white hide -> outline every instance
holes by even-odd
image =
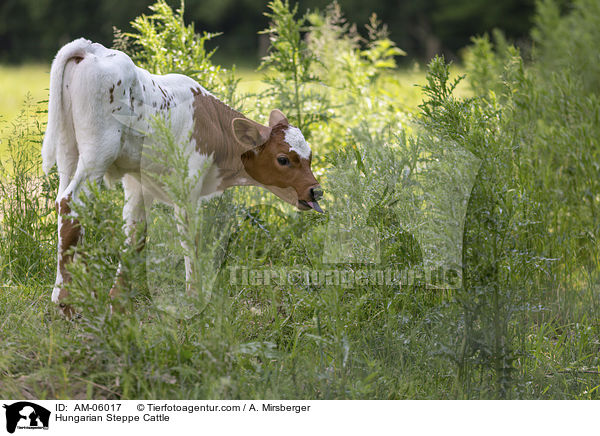
[[[107,175],[109,179],[120,179],[126,174],[134,174],[139,180],[144,142],[151,136],[150,118],[158,114],[169,117],[171,128],[178,142],[188,144],[186,152],[190,157],[190,169],[203,167],[208,157],[197,154],[195,143],[189,136],[193,126],[193,89],[211,95],[196,82],[187,76],[177,74],[155,75],[135,66],[126,54],[80,39],[63,46],[52,65],[49,104],[49,122],[42,149],[43,169],[47,173],[56,161],[61,178],[72,179],[76,171],[81,173],[81,181],[91,179],[98,180]],[[205,186],[198,189],[199,195],[211,196],[216,190],[218,180],[208,180],[204,175]],[[59,191],[59,200],[67,188],[66,184]],[[216,179],[218,171],[210,171],[210,176]],[[75,63],[74,57],[83,58],[79,63]],[[156,191],[161,200],[169,201]]]
[[[285,131],[285,141],[290,145],[290,151],[295,151],[301,159],[307,159],[310,157],[311,151],[310,147],[306,141],[302,133],[299,128],[292,126],[288,126]]]

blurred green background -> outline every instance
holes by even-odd
[[[89,0],[3,0],[0,4],[0,120],[9,121],[15,118],[28,94],[32,103],[47,99],[48,76],[51,60],[61,46],[75,38],[84,37],[109,47],[113,44],[114,28],[127,32],[133,31],[130,22],[137,16],[150,13],[151,0],[106,0],[101,2]],[[461,50],[468,45],[472,36],[490,33],[494,29],[501,29],[508,40],[521,48],[526,56],[530,46],[529,35],[533,20],[535,0],[412,0],[339,0],[346,22],[354,23],[359,34],[366,37],[368,21],[374,12],[387,26],[391,38],[408,56],[396,58],[403,76],[407,76],[405,94],[415,105],[420,99],[420,92],[411,85],[424,82],[422,66],[437,54],[443,54],[448,60],[460,60]],[[214,63],[228,68],[235,64],[242,79],[241,91],[255,91],[261,82],[254,71],[269,48],[268,36],[257,33],[268,26],[268,19],[264,14],[267,9],[267,2],[259,0],[188,0],[184,3],[186,23],[194,23],[196,31],[219,32],[223,34],[207,42],[207,49],[217,49],[213,58]],[[303,0],[290,3],[298,6],[298,11],[323,11],[331,1]],[[167,0],[174,9],[181,6],[181,0]]]
[[[447,59],[455,58],[462,47],[468,44],[471,36],[488,32],[495,28],[501,28],[507,37],[518,44],[526,39],[532,23],[535,0],[373,0],[366,2],[362,0],[340,0],[340,5],[350,23],[357,23],[359,32],[363,32],[371,13],[376,13],[389,27],[391,39],[408,54],[408,59],[427,61],[435,54],[444,54]],[[3,0],[0,4],[0,62],[49,61],[63,44],[80,36],[108,45],[112,43],[114,26],[125,31],[130,30],[129,23],[135,17],[147,12],[152,0]],[[185,5],[186,21],[195,23],[196,29],[224,33],[208,46],[219,47],[215,60],[225,66],[230,63],[256,65],[260,57],[266,51],[267,42],[257,34],[257,30],[265,28],[269,22],[265,16],[266,2],[261,0],[186,0]],[[299,11],[324,9],[330,1],[304,0],[297,2]],[[179,0],[168,0],[172,7],[179,7]]]

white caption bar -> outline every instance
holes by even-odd
[[[0,414],[0,434],[39,435],[35,430],[43,430],[42,435],[113,436],[143,432],[147,434],[216,434],[263,435],[371,434],[375,431],[385,434],[459,434],[463,435],[498,434],[581,434],[597,429],[597,403],[589,401],[386,401],[261,401],[256,400],[224,401],[183,400],[163,401],[144,400],[140,401],[42,401],[0,400],[4,408]]]

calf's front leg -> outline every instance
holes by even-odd
[[[135,247],[136,251],[141,254],[145,246],[146,234],[146,214],[142,186],[138,179],[132,175],[125,175],[123,179],[123,184],[125,196],[125,202],[123,210],[123,218],[125,222],[125,230],[127,237],[127,243]],[[120,293],[127,285],[128,278],[125,275],[120,261],[114,284],[109,293],[110,297],[113,299],[117,298]]]

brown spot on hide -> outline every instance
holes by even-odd
[[[60,242],[60,255],[59,268],[64,281],[65,282],[70,281],[70,275],[66,269],[66,265],[72,261],[72,254],[68,253],[69,249],[77,245],[81,232],[81,228],[78,221],[67,217],[71,212],[70,204],[71,196],[69,196],[61,200],[58,206],[58,211],[61,216],[62,220],[59,230]]]

